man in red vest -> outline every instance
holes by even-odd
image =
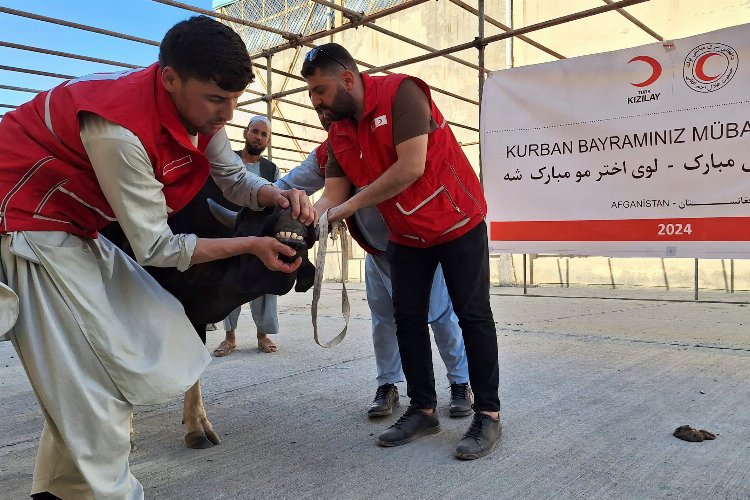
[[[306,79],[312,103],[318,112],[327,112],[335,120],[328,133],[329,150],[324,193],[315,208],[328,211],[329,222],[344,220],[363,207],[377,206],[389,228],[388,258],[391,264],[394,312],[399,347],[411,405],[396,423],[380,435],[378,443],[383,446],[398,446],[439,431],[432,359],[427,321],[431,284],[438,264],[442,265],[447,286],[463,334],[471,383],[475,397],[473,422],[453,453],[459,459],[475,459],[490,453],[500,437],[497,340],[489,298],[489,266],[485,199],[478,179],[442,114],[431,99],[429,88],[419,79],[399,74],[377,77],[360,74],[351,55],[340,45],[330,42],[309,51],[302,66],[302,76]],[[352,188],[365,188],[352,195]]]
[[[292,272],[301,262],[283,263],[278,254],[293,255],[294,251],[272,238],[203,239],[191,234],[172,234],[166,216],[183,208],[211,176],[229,201],[256,209],[265,206],[290,206],[303,224],[313,222],[316,215],[303,191],[283,191],[249,172],[231,148],[224,128],[246,86],[253,80],[252,67],[244,42],[230,28],[207,17],[195,17],[171,27],[160,47],[158,63],[146,68],[110,74],[96,74],[65,82],[5,115],[0,123],[0,283],[0,309],[19,311],[14,325],[5,322],[0,338],[12,342],[33,387],[45,419],[33,478],[32,497],[143,499],[143,488],[129,471],[129,421],[134,404],[156,404],[180,394],[195,383],[210,359],[178,302],[135,262],[97,232],[115,219],[120,223],[139,264],[186,269],[191,265],[248,253],[255,254],[271,270]]]

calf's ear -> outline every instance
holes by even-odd
[[[311,249],[314,245],[319,239],[319,225],[312,225],[306,226],[307,234],[305,240],[306,245],[308,249]]]
[[[296,282],[294,287],[296,292],[305,292],[313,286],[314,282],[316,268],[307,258],[303,258],[303,261],[297,272]]]

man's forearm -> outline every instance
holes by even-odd
[[[353,209],[357,210],[368,207],[374,206],[399,194],[405,190],[412,184],[422,176],[423,170],[401,168],[399,159],[377,179],[364,189],[360,191],[350,198],[348,202]]]
[[[318,214],[322,214],[330,208],[334,207],[340,204],[340,203],[328,196],[323,195],[315,204],[314,207]]]
[[[243,254],[255,254],[258,241],[258,237],[247,237],[217,238],[198,238],[191,260],[191,265],[198,264],[231,257]]]

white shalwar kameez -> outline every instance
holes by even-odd
[[[12,341],[32,385],[45,418],[34,473],[32,493],[47,491],[64,499],[143,499],[143,488],[129,470],[129,421],[133,405],[158,404],[181,394],[195,383],[211,359],[177,300],[163,289],[143,268],[105,238],[85,239],[62,232],[17,232],[0,234],[0,281],[11,289],[0,288],[0,326],[8,324],[8,316],[14,315],[17,295],[18,319],[9,332],[0,331],[0,340]],[[83,115],[80,134],[103,191],[141,264],[188,269],[196,243],[196,235],[173,235],[165,222],[169,210],[142,144],[130,131],[94,115]],[[232,202],[257,209],[257,192],[268,182],[246,173],[241,160],[232,152],[224,130],[214,136],[206,152],[211,164],[211,175]]]

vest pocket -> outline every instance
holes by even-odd
[[[389,221],[392,230],[396,235],[424,243],[429,243],[441,236],[464,225],[469,221],[469,217],[459,208],[444,185],[440,183],[427,183],[423,176],[412,186],[396,198],[393,207],[396,213],[393,222]]]

